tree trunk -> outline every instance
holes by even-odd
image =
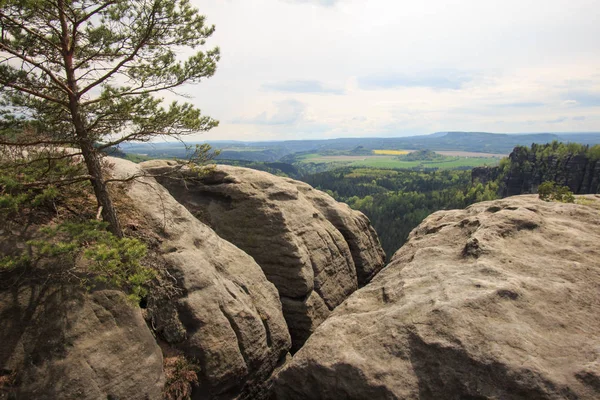
[[[91,181],[98,204],[102,209],[101,213],[103,220],[109,224],[109,231],[118,237],[123,237],[122,229],[119,222],[118,217],[105,183],[103,177],[99,154],[92,144],[86,141],[80,141],[80,146],[88,171],[92,177]]]
[[[114,207],[103,178],[102,170],[100,160],[101,158],[98,152],[94,147],[93,139],[89,136],[80,107],[80,97],[77,86],[77,81],[73,65],[73,56],[76,46],[75,40],[77,36],[75,32],[70,32],[68,19],[65,13],[66,5],[64,0],[58,0],[57,4],[61,27],[61,43],[65,69],[66,74],[67,84],[70,90],[68,94],[69,100],[69,109],[73,123],[76,137],[89,173],[92,177],[91,181],[98,204],[102,209],[101,213],[103,218],[109,225],[109,230],[118,237],[124,236]],[[74,31],[78,28],[72,25]]]

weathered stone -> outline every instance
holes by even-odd
[[[384,255],[375,232],[364,215],[301,182],[250,169],[220,165],[200,173],[185,168],[173,174],[176,168],[171,161],[149,161],[140,165],[154,175],[170,172],[169,176],[159,177],[158,181],[181,203],[203,222],[209,225],[222,237],[239,247],[254,258],[277,288],[284,304],[284,314],[289,325],[294,349],[298,349],[318,324],[326,318],[333,309],[358,287],[358,283],[365,284],[384,264]]]
[[[519,196],[501,200],[479,203],[462,210],[441,211],[433,214],[411,233],[408,241],[394,256],[390,264],[366,286],[353,294],[322,324],[276,378],[274,396],[279,399],[416,399],[595,399],[600,398],[600,230],[600,196],[577,197],[583,205],[542,202],[535,196]]]
[[[346,203],[340,203],[322,191],[316,190],[309,185],[292,179],[286,181],[295,185],[298,189],[343,235],[349,246],[355,266],[359,286],[364,286],[377,274],[382,267],[385,260],[385,254],[381,246],[377,235],[369,220],[363,213],[352,210]]]
[[[0,371],[7,375],[15,373],[17,386],[4,388],[6,396],[27,399],[162,399],[164,380],[161,351],[141,315],[141,310],[128,302],[124,294],[118,291],[102,290],[87,294],[82,292],[80,288],[67,285],[30,283],[16,286],[0,293]],[[0,387],[0,399],[4,397]]]
[[[136,179],[124,187],[134,206],[146,219],[142,222],[148,230],[160,232],[160,252],[167,265],[176,290],[172,293],[164,293],[164,286],[150,295],[148,302],[149,317],[158,334],[172,345],[184,351],[185,355],[201,364],[200,387],[194,393],[197,398],[216,398],[227,399],[254,395],[289,351],[291,340],[281,309],[281,303],[276,289],[253,259],[237,247],[221,238],[212,230],[197,219],[152,178],[147,177]],[[125,178],[142,172],[136,164],[121,159],[111,159],[116,177]]]

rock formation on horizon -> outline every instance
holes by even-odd
[[[172,173],[176,168],[174,162],[155,160],[140,164],[142,168],[154,175],[170,173],[157,179],[172,195],[201,221],[213,228],[218,235],[236,245],[254,258],[269,279],[278,289],[284,313],[292,338],[293,350],[298,350],[318,325],[329,316],[330,312],[359,287],[368,282],[384,265],[385,257],[376,233],[365,216],[304,183],[292,179],[279,177],[265,172],[245,168],[219,165],[201,174],[196,171],[185,169]]]
[[[600,148],[596,147],[591,149],[585,146],[572,145],[575,149],[569,149],[569,145],[555,143],[539,144],[533,143],[531,147],[516,146],[506,160],[507,165],[492,167],[477,167],[472,170],[472,182],[480,182],[484,184],[491,181],[497,181],[501,188],[498,194],[502,197],[506,197],[523,194],[537,193],[538,186],[545,181],[552,181],[559,185],[568,187],[575,194],[594,194],[600,192]]]
[[[394,256],[390,263],[368,285],[349,296],[316,331],[276,378],[274,397],[278,399],[556,399],[600,399],[600,201],[600,196],[577,196],[583,204],[546,203],[530,195],[474,204],[466,209],[435,212],[409,235],[409,240]]]

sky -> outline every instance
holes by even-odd
[[[215,34],[207,41],[206,48],[220,46],[221,58],[215,76],[182,90],[202,112],[220,121],[219,127],[194,138],[200,140],[245,140],[326,139],[344,137],[389,137],[425,134],[441,131],[477,131],[511,133],[600,131],[600,6],[597,0],[420,0],[191,0],[211,25],[216,25]]]

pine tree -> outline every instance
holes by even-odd
[[[102,167],[102,151],[127,141],[147,141],[160,136],[174,137],[208,130],[219,124],[190,104],[174,102],[166,106],[158,95],[165,91],[171,91],[186,83],[196,83],[215,74],[220,49],[198,50],[214,32],[214,26],[206,26],[204,17],[186,0],[0,0],[0,146],[19,149],[46,146],[72,147],[77,149],[59,157],[83,156],[89,175],[80,178],[90,180],[103,217],[114,235],[123,236],[107,186],[109,179]]]

